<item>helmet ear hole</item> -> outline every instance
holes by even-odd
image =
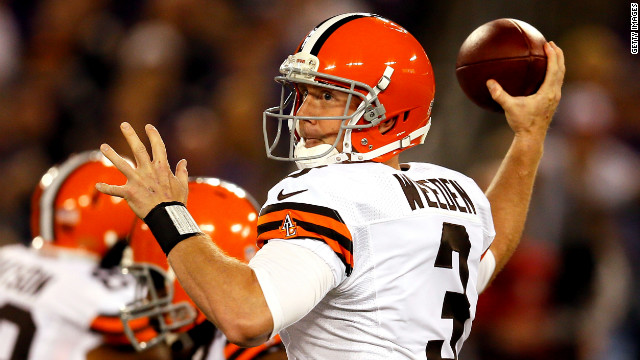
[[[395,128],[396,124],[398,121],[399,115],[398,115],[389,119],[383,120],[379,125],[379,129],[381,134],[384,135]]]
[[[410,110],[408,110],[403,113],[402,122],[406,122],[409,116]]]

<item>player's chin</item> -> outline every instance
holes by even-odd
[[[305,148],[312,148],[322,144],[324,144],[324,142],[322,140],[318,139],[314,139],[310,138],[312,139],[305,139]]]

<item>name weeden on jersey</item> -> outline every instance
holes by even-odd
[[[422,209],[426,207],[457,211],[465,213],[476,214],[476,209],[470,197],[464,189],[456,181],[442,178],[437,178],[414,181],[405,176],[406,175],[393,175],[398,181],[409,204],[412,210]]]

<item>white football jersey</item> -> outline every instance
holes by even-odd
[[[297,245],[306,246],[324,259],[332,269],[337,285],[304,317],[280,332],[290,359],[455,359],[469,335],[478,297],[476,286],[480,259],[490,245],[495,235],[488,199],[472,179],[452,170],[425,163],[402,164],[402,171],[380,163],[354,163],[330,165],[294,172],[271,189],[258,221],[258,242],[262,243],[274,239],[293,240]],[[334,251],[328,253],[331,259],[314,250],[319,241],[327,245]]]
[[[40,251],[20,245],[7,245],[0,248],[0,359],[44,360],[51,359],[77,360],[86,359],[87,352],[102,343],[105,333],[99,333],[101,320],[113,333],[105,335],[123,335],[118,315],[121,306],[133,299],[134,291],[134,282],[132,278],[115,272],[97,269],[97,265],[94,260],[76,257],[58,257],[44,256]]]

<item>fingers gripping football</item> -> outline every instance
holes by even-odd
[[[146,148],[133,128],[127,123],[123,123],[120,128],[133,153],[136,165],[134,167],[109,146],[104,143],[99,150],[127,177],[127,184],[120,186],[101,183],[96,184],[96,190],[114,196],[124,198],[138,217],[143,218],[159,203],[171,201],[178,201],[186,204],[188,192],[188,173],[186,167],[186,160],[182,160],[176,165],[175,176],[171,170],[168,163],[165,145],[157,129],[151,125],[147,125],[145,129],[151,145],[152,159]]]
[[[565,73],[564,56],[562,51],[554,42],[549,42],[544,47],[547,58],[547,67],[545,79],[539,90],[535,94],[524,97],[512,97],[494,80],[487,81],[487,85],[493,99],[501,105],[505,111],[505,115],[510,126],[516,134],[527,134],[544,135],[547,130],[561,97],[561,89]]]

